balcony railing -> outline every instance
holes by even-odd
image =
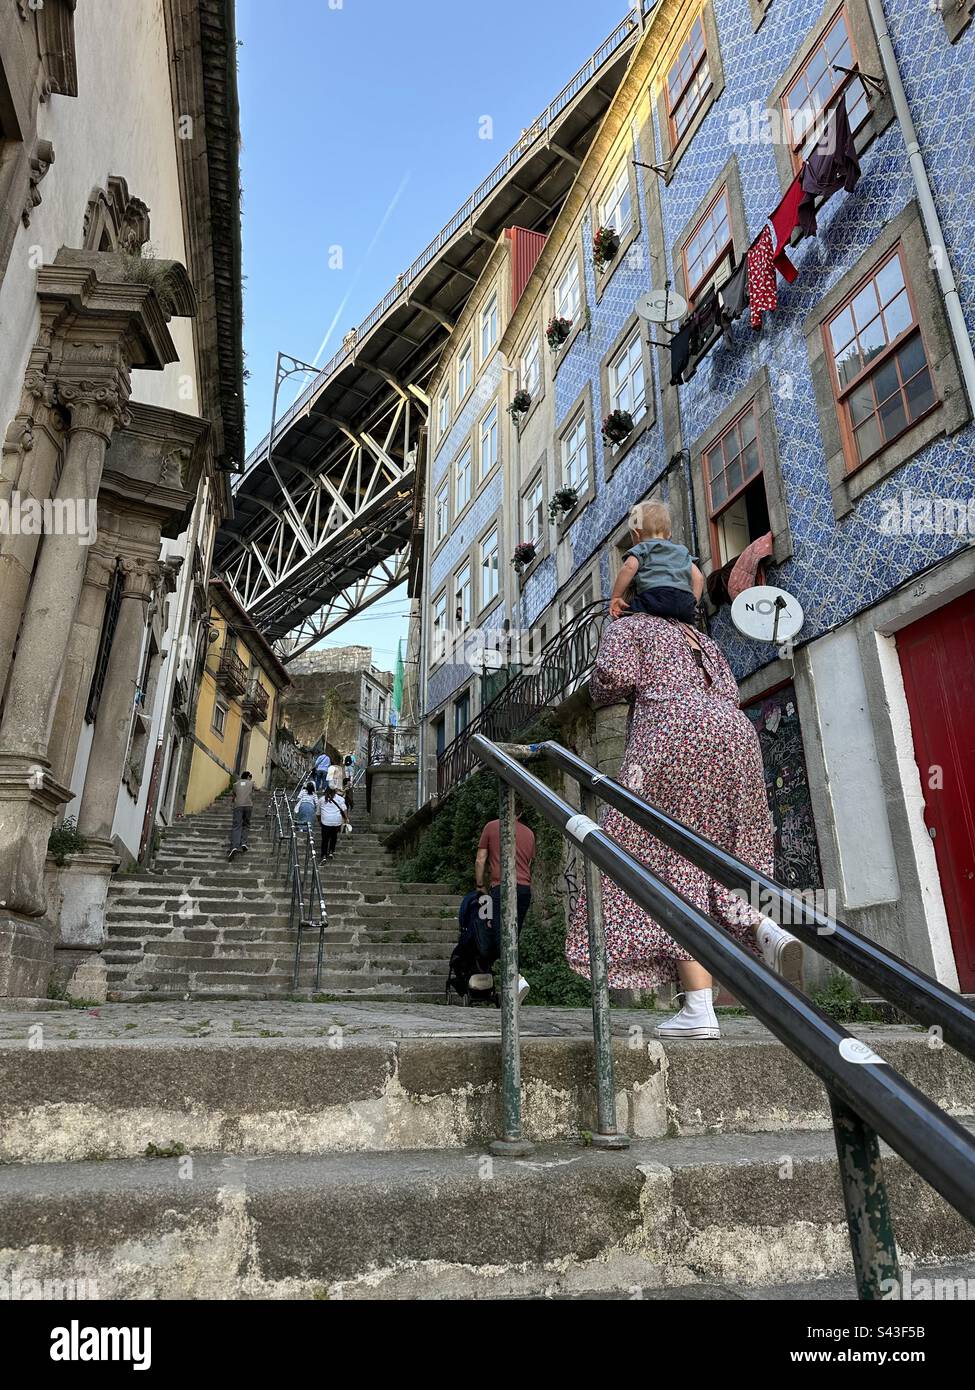
[[[225,647],[220,655],[216,676],[217,682],[229,695],[239,697],[247,690],[248,674],[247,667],[235,652]]]
[[[481,734],[495,742],[508,742],[529,728],[543,710],[561,702],[583,683],[593,669],[607,610],[605,602],[597,601],[580,610],[541,651],[536,661],[507,684],[504,688],[439,755],[437,769],[438,794],[442,796],[477,769],[479,758],[471,743],[475,734]]]
[[[258,681],[247,693],[241,701],[242,709],[245,719],[253,725],[262,724],[267,717],[269,706],[269,691]]]
[[[400,724],[394,726],[369,729],[367,744],[367,765],[371,767],[382,764],[413,765],[417,762],[418,729],[416,724]]]

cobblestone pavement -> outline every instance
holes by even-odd
[[[0,1010],[0,1042],[24,1038],[31,1027],[41,1023],[48,1040],[168,1039],[215,1036],[308,1038],[327,1035],[329,1027],[340,1026],[348,1036],[371,1038],[422,1037],[499,1037],[501,1012],[494,1008],[384,1003],[257,1001],[168,1001],[157,1003],[121,1003],[40,1011]],[[592,1021],[589,1009],[525,1006],[521,1013],[521,1034],[526,1037],[575,1037],[591,1034]],[[769,1032],[752,1017],[721,1015],[722,1036],[725,1042],[771,1040]],[[636,1026],[650,1033],[665,1014],[646,1009],[613,1009],[613,1033],[626,1036]],[[852,1031],[865,1038],[902,1037],[913,1029],[882,1024],[858,1024]]]

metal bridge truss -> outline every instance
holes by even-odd
[[[241,540],[223,575],[246,609],[287,661],[296,657],[403,582],[407,578],[415,480],[416,437],[427,416],[427,393],[415,385],[388,398],[366,427],[355,429],[336,420],[340,444],[321,460],[299,466],[293,457],[288,459],[288,482],[270,454],[266,464],[278,487],[275,505],[258,502],[267,514],[266,522]]]

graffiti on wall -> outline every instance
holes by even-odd
[[[790,683],[746,706],[744,711],[756,728],[763,757],[766,788],[775,832],[775,876],[780,882],[799,890],[820,888],[822,880],[800,723],[796,703],[794,686]]]

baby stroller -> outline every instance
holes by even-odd
[[[453,1003],[458,995],[461,1004],[468,1007],[476,1003],[492,1003],[497,1007],[501,1006],[490,969],[497,954],[489,960],[479,952],[479,916],[481,893],[475,889],[464,896],[459,909],[459,937],[451,955],[445,991],[445,1002]],[[483,927],[480,933],[484,945]]]

